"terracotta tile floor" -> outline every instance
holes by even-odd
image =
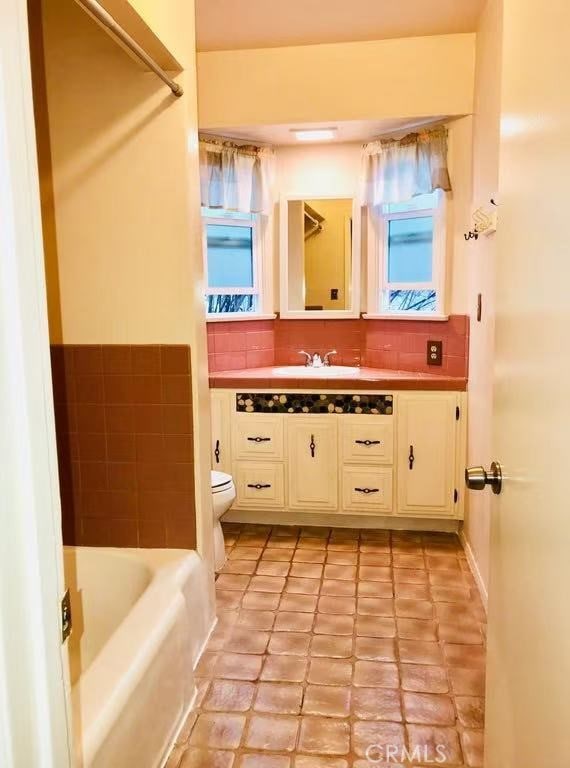
[[[168,768],[360,768],[389,765],[428,765],[444,754],[444,765],[478,767],[483,765],[485,613],[462,549],[455,535],[339,529],[277,527],[225,525],[228,561],[217,581],[218,623],[198,668],[199,700],[168,762]],[[378,751],[365,755],[369,745],[393,745],[399,756],[382,763]],[[403,747],[416,755],[399,757]]]

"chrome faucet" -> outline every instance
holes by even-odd
[[[323,361],[323,365],[325,366],[329,366],[331,365],[330,358],[331,355],[336,355],[338,351],[334,350],[331,350],[324,355]]]
[[[312,355],[304,351],[299,351],[299,354],[302,354],[306,356],[306,360],[305,367],[314,367],[319,368],[324,366],[323,361],[318,353],[313,353]]]
[[[298,353],[306,356],[306,367],[311,367],[318,368],[328,366],[330,366],[330,361],[329,359],[332,354],[337,354],[335,349],[325,354],[324,358],[321,358],[320,354],[316,353],[310,354],[302,350]]]

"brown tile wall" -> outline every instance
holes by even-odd
[[[273,320],[217,323],[208,323],[209,365],[210,372],[282,365],[303,364],[303,358],[297,353],[302,349],[323,354],[334,347],[338,353],[334,360],[336,364],[364,366],[383,369],[436,373],[449,376],[468,377],[469,318],[465,315],[453,315],[445,322],[417,320],[364,319],[336,320]],[[426,366],[426,348],[428,340],[441,340],[443,344],[443,365],[439,367]]]
[[[52,345],[51,352],[64,538],[66,544],[103,546],[196,548],[190,350],[187,346],[122,346]]]

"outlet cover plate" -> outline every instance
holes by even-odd
[[[441,340],[428,340],[427,345],[427,364],[431,366],[442,366],[443,344]]]

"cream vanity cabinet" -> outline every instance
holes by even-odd
[[[253,399],[261,395],[268,404],[274,393],[252,393],[238,409],[236,391],[214,390],[212,394],[212,467],[233,473],[238,496],[229,519],[261,521],[264,509],[267,513],[286,512],[288,522],[321,513],[321,519],[342,524],[337,516],[378,518],[378,524],[390,517],[457,520],[463,517],[463,500],[459,491],[465,461],[464,392],[395,392],[387,396],[390,407],[383,412],[342,412],[342,407],[323,413],[287,412],[257,412]],[[286,393],[288,397],[302,399],[305,395]],[[353,397],[342,393],[345,402]],[[244,412],[244,403],[251,412]]]
[[[214,470],[223,472],[231,473],[232,469],[231,436],[232,400],[228,392],[221,390],[211,390],[211,465]]]
[[[398,483],[398,514],[409,516],[427,516],[454,517],[459,486],[456,482],[460,407],[455,393],[422,393],[402,393],[398,399],[398,456],[397,461]]]
[[[281,417],[287,420],[288,448],[288,508],[299,510],[318,509],[333,511],[338,508],[338,484],[337,480],[338,466],[337,452],[338,442],[338,420],[332,415],[294,415]]]

